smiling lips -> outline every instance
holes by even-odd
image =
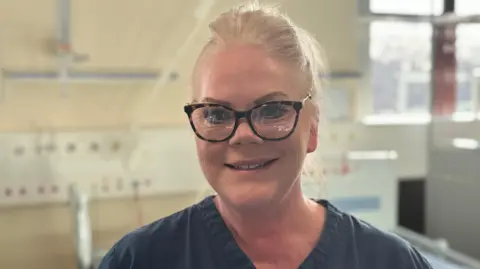
[[[264,168],[268,166],[277,160],[277,158],[273,158],[275,159],[261,159],[245,161],[242,161],[230,163],[225,164],[228,168],[236,170],[244,171],[253,170]]]

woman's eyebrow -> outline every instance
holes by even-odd
[[[272,92],[260,97],[253,101],[254,104],[261,104],[276,98],[281,97],[287,97],[287,94],[284,93],[279,91],[274,91],[276,92]],[[200,102],[202,102],[215,103],[224,105],[229,106],[233,105],[230,102],[210,97],[205,97],[200,100]],[[194,103],[199,102],[195,99],[191,102]]]

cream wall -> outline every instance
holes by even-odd
[[[166,1],[144,0],[139,1],[117,0],[96,1],[92,0],[74,1],[72,2],[71,45],[74,51],[89,56],[87,61],[73,64],[71,69],[92,72],[100,71],[123,72],[159,72],[162,77],[169,77],[169,67],[180,76],[176,80],[166,79],[166,85],[159,85],[151,81],[124,82],[112,81],[82,82],[64,86],[56,81],[13,81],[4,76],[3,96],[0,106],[0,131],[25,131],[43,129],[83,129],[107,127],[124,127],[129,125],[168,126],[186,124],[182,106],[188,99],[190,73],[193,62],[208,34],[206,25],[209,19],[237,1],[231,0],[214,1],[209,17],[204,21],[195,20],[194,15],[197,3],[210,1]],[[55,0],[36,1],[26,0],[9,0],[0,2],[0,10],[7,11],[2,18],[4,27],[0,28],[0,66],[7,71],[33,72],[58,69],[56,54],[52,44],[55,37]],[[322,1],[298,0],[286,1],[285,8],[298,24],[306,28],[316,36],[324,47],[332,71],[357,71],[356,0],[328,0]],[[357,90],[354,82],[345,82],[352,91]],[[197,25],[201,26],[196,34],[186,41]],[[67,89],[67,97],[61,94],[62,89]]]
[[[68,204],[58,204],[56,205],[45,205],[0,209],[0,268],[31,269],[76,269],[74,226],[72,213]],[[197,201],[198,193],[185,193],[174,195],[167,195],[160,197],[143,198],[139,200],[129,199],[100,201],[91,203],[90,214],[95,248],[107,249],[124,234],[140,226],[179,210]]]

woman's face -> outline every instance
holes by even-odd
[[[279,141],[265,141],[254,134],[245,118],[241,119],[234,135],[228,141],[212,143],[196,138],[197,152],[201,167],[209,183],[223,201],[234,205],[243,207],[258,206],[282,200],[292,189],[300,190],[297,179],[301,171],[306,154],[315,151],[317,144],[317,123],[314,116],[314,107],[310,100],[306,100],[302,109],[294,133],[287,138]],[[193,88],[193,96],[196,103],[216,103],[223,104],[238,111],[245,111],[261,103],[276,100],[301,101],[307,96],[307,91],[301,85],[298,75],[287,65],[268,56],[266,52],[256,47],[249,45],[235,45],[209,52],[201,60],[196,71]]]

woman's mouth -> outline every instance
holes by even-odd
[[[231,169],[239,171],[248,171],[261,169],[269,167],[274,162],[279,159],[277,158],[274,159],[245,161],[230,163],[226,163],[225,166]]]

